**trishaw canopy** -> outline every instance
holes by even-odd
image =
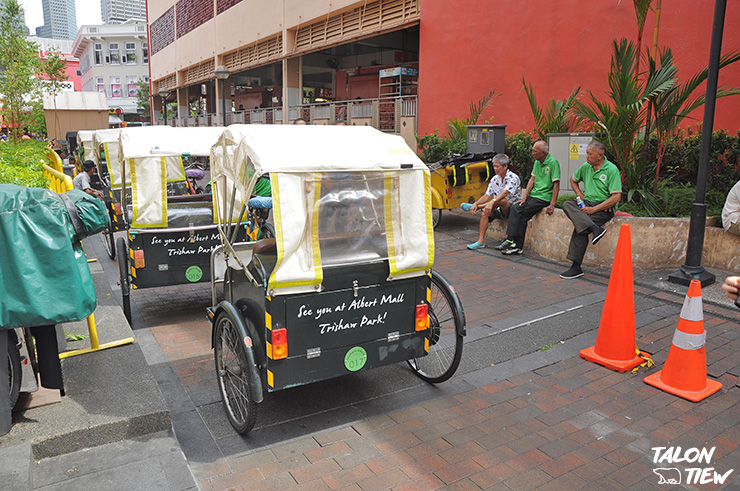
[[[176,128],[168,126],[122,128],[117,143],[113,142],[106,144],[106,151],[114,152],[109,161],[112,176],[116,171],[119,181],[123,168],[126,175],[126,183],[131,185],[133,214],[132,227],[167,227],[167,209],[166,188],[168,182],[183,181],[185,177],[182,160],[182,155],[201,156],[208,156],[211,148],[218,140],[224,128],[210,127]],[[112,161],[113,155],[117,157],[117,161]]]
[[[97,156],[93,144],[93,138],[94,130],[79,130],[77,133],[77,141],[78,147],[82,147],[84,150],[85,159],[91,160],[97,164]]]
[[[236,203],[248,196],[260,177],[268,173],[271,181],[278,258],[268,283],[271,294],[288,294],[321,290],[324,266],[353,264],[379,259],[388,260],[390,280],[426,274],[432,267],[434,246],[431,213],[430,176],[427,167],[406,144],[400,136],[388,135],[370,127],[330,126],[232,125],[226,129],[212,152],[214,199],[219,216],[227,216],[232,189],[236,192]]]

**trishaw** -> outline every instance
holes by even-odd
[[[433,225],[435,230],[441,221],[443,209],[458,209],[462,203],[473,203],[484,194],[488,186],[488,182],[494,175],[491,159],[496,153],[478,154],[452,155],[442,160],[427,165],[431,172],[431,185],[433,216]]]
[[[111,181],[115,187],[117,182],[125,192],[120,192],[123,223],[127,231],[126,238],[120,237],[116,242],[124,315],[131,321],[130,290],[210,281],[210,253],[219,243],[212,194],[178,195],[176,184],[184,182],[183,157],[208,157],[224,128],[197,127],[193,128],[174,128],[168,126],[121,128],[117,144],[106,143],[106,155],[110,164]],[[272,229],[267,224],[245,221],[237,225],[234,240],[246,241],[249,233],[256,239],[262,230]]]
[[[432,206],[434,210],[434,229],[440,223],[443,209],[454,209],[465,203],[473,203],[484,194],[488,186],[488,182],[495,175],[491,159],[497,154],[505,152],[505,125],[467,125],[466,154],[451,154],[436,163],[428,164],[431,172],[432,185]]]
[[[91,186],[102,191],[104,195],[104,199],[109,216],[109,227],[102,233],[102,239],[110,259],[116,259],[116,250],[114,232],[126,229],[126,227],[121,206],[120,187],[120,172],[116,174],[117,181],[113,181],[114,176],[111,172],[109,162],[115,162],[117,158],[118,140],[120,129],[103,129],[89,132],[78,131],[78,140],[84,151],[85,160],[92,160],[96,165],[97,173],[91,181]],[[109,146],[113,153],[109,154]]]
[[[212,152],[214,201],[218,212],[221,243],[212,253],[212,306],[209,310],[218,383],[228,420],[238,433],[248,433],[255,424],[258,405],[268,393],[395,363],[406,361],[419,377],[434,384],[451,378],[460,363],[466,321],[460,300],[448,282],[432,269],[434,248],[429,170],[400,137],[387,135],[369,127],[266,125],[229,125]],[[269,174],[272,190],[275,237],[248,242],[240,241],[234,230],[248,212],[244,197],[250,196],[256,181]]]

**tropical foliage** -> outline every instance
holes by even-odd
[[[540,107],[537,103],[536,97],[531,85],[528,85],[522,76],[522,83],[530,105],[535,121],[535,127],[534,132],[537,139],[547,141],[547,135],[550,133],[557,133],[576,132],[581,130],[584,125],[583,119],[575,115],[573,109],[581,89],[580,86],[576,87],[565,100],[558,100],[551,98],[546,105]]]
[[[41,162],[45,159],[46,143],[35,140],[21,140],[17,144],[11,141],[0,143],[0,184],[12,184],[31,187],[47,187],[48,181],[41,171]]]

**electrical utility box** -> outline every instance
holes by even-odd
[[[469,125],[467,128],[467,140],[466,153],[484,153],[489,152],[504,153],[505,149],[505,133],[506,125]]]
[[[559,162],[561,171],[560,194],[574,193],[570,183],[570,178],[575,172],[579,166],[586,162],[586,149],[588,145],[595,137],[595,133],[552,133],[547,135],[547,141],[549,148],[549,153]]]

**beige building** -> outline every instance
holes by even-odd
[[[262,123],[286,123],[301,117],[315,124],[333,124],[340,121],[350,124],[372,125],[391,132],[408,133],[412,142],[415,128],[416,82],[418,73],[420,0],[149,0],[148,7],[151,79],[154,111],[161,111],[161,94],[166,96],[167,103],[177,105],[176,119],[167,123],[187,126],[239,122]],[[229,76],[222,85],[216,78],[216,67]]]
[[[122,117],[126,120],[137,120],[138,108],[136,104],[137,98],[137,80],[148,80],[149,72],[149,57],[146,33],[146,21],[131,21],[123,24],[107,25],[85,25],[80,28],[72,48],[72,54],[80,60],[81,84],[82,92],[101,92],[105,94],[108,107],[115,110],[120,108]],[[121,123],[114,114],[110,124]]]

